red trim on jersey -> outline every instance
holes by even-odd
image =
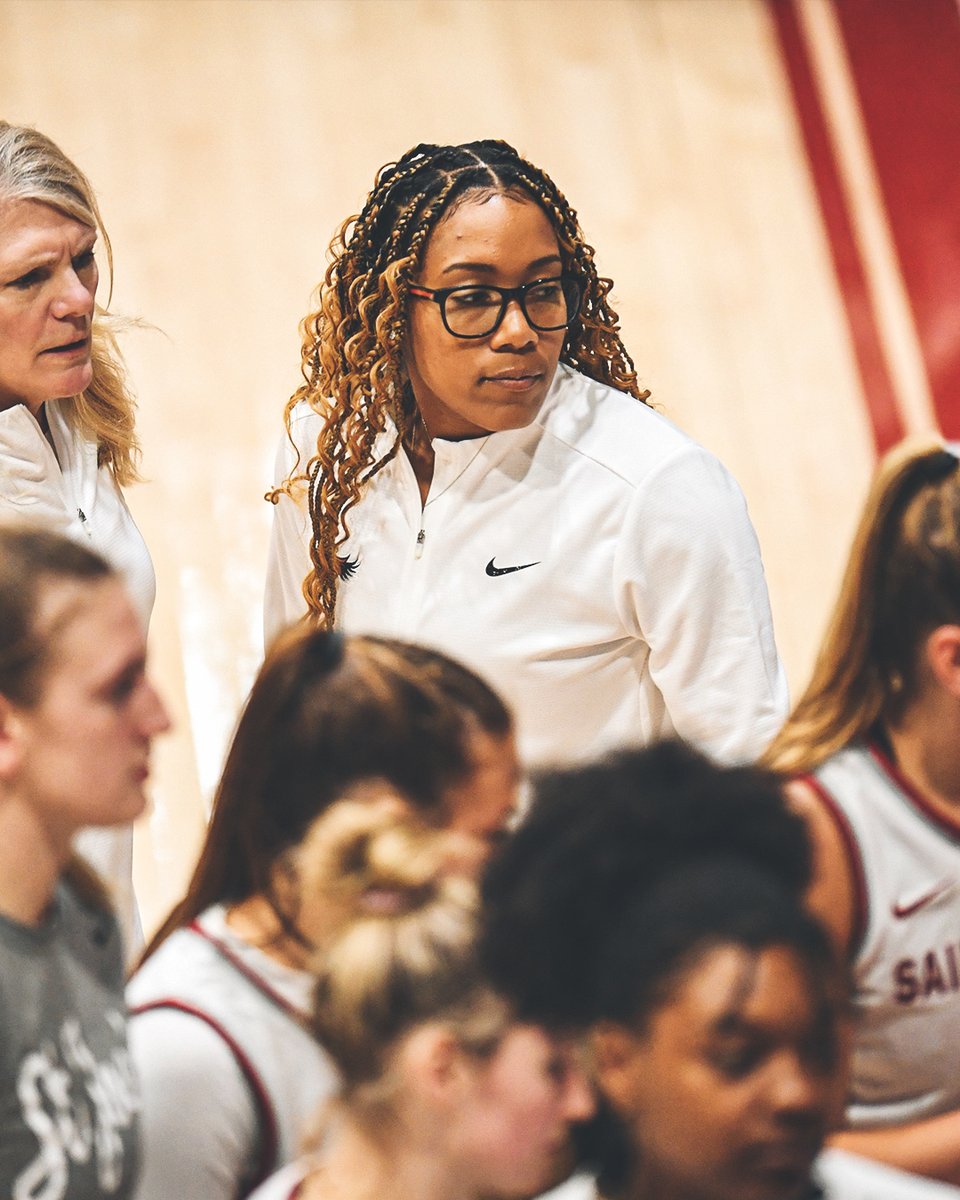
[[[276,1169],[279,1143],[277,1121],[268,1092],[258,1072],[241,1046],[215,1018],[205,1011],[175,998],[171,997],[157,999],[129,1009],[132,1016],[160,1009],[172,1009],[197,1018],[207,1024],[226,1044],[250,1087],[260,1118],[261,1145],[254,1178],[248,1183],[244,1181],[243,1191],[238,1194],[238,1200],[258,1186]]]
[[[794,0],[768,0],[768,9],[774,19],[815,190],[844,309],[877,452],[881,454],[902,438],[905,432],[883,350],[871,294],[807,48],[798,21]]]
[[[257,990],[299,1024],[304,1025],[307,1019],[306,1015],[276,990],[248,964],[243,961],[228,945],[201,925],[198,920],[193,920],[186,928],[209,943],[232,967],[252,984]]]
[[[867,748],[876,762],[892,783],[903,795],[905,800],[919,811],[921,815],[954,843],[960,843],[960,817],[954,821],[945,813],[935,808],[931,801],[913,784],[905,776],[878,744],[869,741]]]
[[[814,775],[802,775],[797,778],[815,794],[834,823],[842,843],[854,888],[854,921],[849,951],[851,959],[855,958],[862,948],[869,920],[869,897],[862,858],[856,836],[844,813],[833,796]]]

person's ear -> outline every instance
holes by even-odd
[[[591,1032],[589,1040],[595,1079],[598,1087],[617,1111],[630,1110],[640,1044],[636,1035],[625,1026],[616,1022],[604,1021],[597,1024]]]
[[[927,663],[937,683],[956,699],[960,700],[960,625],[948,624],[939,626],[928,635],[924,647],[924,652]]]
[[[409,1037],[403,1051],[404,1064],[419,1091],[437,1102],[442,1102],[459,1095],[469,1072],[467,1057],[452,1031],[447,1027],[440,1024],[428,1024],[417,1029]]]
[[[17,708],[5,697],[0,694],[0,780],[10,780],[19,768],[23,755],[22,736],[22,723]]]

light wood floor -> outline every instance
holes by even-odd
[[[661,410],[717,453],[742,481],[763,547],[781,649],[795,691],[805,679],[873,460],[863,402],[769,15],[757,0],[0,0],[0,116],[43,128],[82,165],[98,189],[117,259],[113,308],[151,323],[128,338],[127,351],[138,389],[147,482],[130,499],[155,557],[160,591],[151,637],[154,670],[177,715],[177,730],[158,751],[154,811],[138,833],[137,882],[149,925],[178,893],[189,870],[227,737],[261,653],[260,598],[270,511],[264,502],[283,404],[298,380],[298,324],[325,263],[325,248],[338,221],[359,207],[377,167],[418,142],[504,136],[549,171],[576,205],[604,272],[613,276],[627,343]]]

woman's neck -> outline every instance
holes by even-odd
[[[887,723],[885,730],[897,768],[910,783],[919,790],[933,806],[955,820],[960,816],[960,713],[952,697],[933,695],[912,704],[895,724]]]
[[[431,1138],[423,1145],[405,1123],[392,1132],[379,1127],[375,1139],[347,1117],[337,1122],[331,1143],[323,1149],[318,1164],[307,1178],[298,1200],[481,1200],[466,1191],[462,1179]]]
[[[432,442],[420,413],[416,409],[416,416],[412,426],[404,438],[403,447],[416,477],[421,497],[421,503],[425,505],[434,473],[435,455]]]
[[[263,894],[257,894],[226,909],[226,923],[230,930],[238,937],[282,965],[303,970],[308,964],[310,948],[285,929],[272,903]]]
[[[42,403],[35,409],[30,409],[32,414],[38,422],[40,429],[59,463],[59,456],[54,438],[50,427],[47,403]]]
[[[14,794],[0,792],[0,913],[12,920],[24,925],[37,926],[41,924],[51,904],[58,879],[70,855],[70,839],[65,833],[62,838],[56,838],[39,826],[32,806],[23,802]]]

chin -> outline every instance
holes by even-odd
[[[146,811],[148,803],[145,792],[138,788],[136,792],[132,793],[121,799],[113,806],[111,819],[108,823],[112,826],[120,826],[131,823],[140,817]]]
[[[63,375],[50,395],[44,397],[43,400],[58,400],[67,399],[78,395],[88,388],[92,382],[93,376],[92,364],[88,362],[81,367],[71,369]]]
[[[539,402],[537,405],[522,409],[516,408],[504,412],[496,422],[491,424],[490,432],[497,432],[524,429],[534,422],[543,404]]]

